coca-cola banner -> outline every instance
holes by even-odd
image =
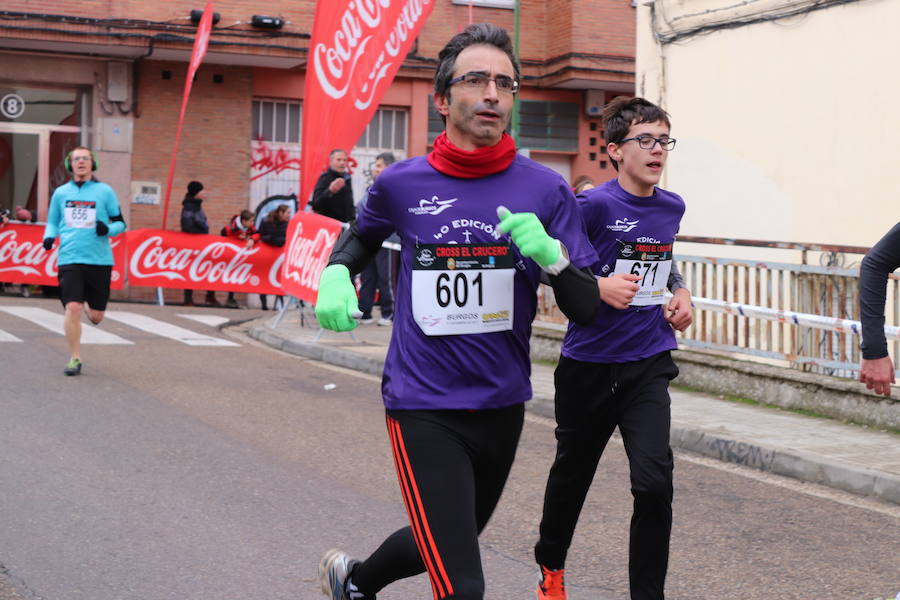
[[[329,151],[335,148],[343,148],[349,153],[367,125],[433,7],[433,0],[330,0],[317,2],[305,83],[302,131],[301,180],[301,205],[305,207],[318,176],[326,165]]]
[[[282,260],[282,249],[258,242],[251,248],[221,236],[174,232],[157,229],[140,229],[127,232],[129,285],[136,286],[250,292],[262,294],[282,294],[279,278]]]
[[[42,240],[44,226],[40,225],[10,223],[0,229],[0,282],[56,286],[58,282],[57,276],[58,240],[50,251],[43,249]],[[114,259],[111,288],[120,290],[124,284],[124,269],[126,254],[126,242],[124,234],[110,238]]]
[[[284,293],[314,303],[317,295],[319,276],[326,265],[330,254],[341,232],[341,222],[313,213],[300,212],[290,221],[286,236],[286,250],[282,276],[282,286]]]

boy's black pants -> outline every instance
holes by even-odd
[[[639,361],[615,364],[588,363],[561,357],[555,373],[556,396],[555,400],[557,453],[547,481],[539,541],[534,548],[537,563],[553,569],[563,568],[579,515],[602,454],[615,428],[619,427],[629,461],[633,509],[630,531],[629,578],[632,600],[663,600],[672,520],[673,478],[673,458],[670,446],[670,400],[667,385],[679,372],[667,351]]]

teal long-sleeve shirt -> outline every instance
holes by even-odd
[[[122,233],[126,228],[117,197],[111,187],[104,183],[93,180],[89,180],[79,185],[71,181],[57,188],[52,194],[44,238],[60,238],[58,265],[75,264],[114,265],[113,256],[109,238]],[[101,236],[96,235],[96,224],[100,220],[110,229],[107,235]]]

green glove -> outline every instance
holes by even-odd
[[[502,233],[509,233],[513,241],[523,255],[533,259],[543,268],[549,267],[558,261],[561,253],[559,241],[549,236],[535,213],[511,213],[506,207],[498,206],[497,211],[500,222],[498,229]]]
[[[334,331],[352,331],[358,324],[355,319],[363,316],[359,310],[356,290],[351,280],[349,269],[345,265],[335,264],[326,267],[321,273],[315,307],[315,315],[321,327]]]

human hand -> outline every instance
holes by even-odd
[[[43,246],[45,250],[50,251],[54,243],[55,239],[56,238],[48,237],[43,239]]]
[[[320,325],[324,328],[334,331],[352,331],[358,324],[356,320],[362,316],[362,312],[358,309],[358,301],[355,288],[351,280],[349,269],[345,265],[336,264],[325,267],[320,277],[318,293],[315,305],[315,315]]]
[[[253,238],[249,238],[248,236],[245,246],[245,248],[249,249],[253,247],[255,242]]]
[[[97,236],[104,236],[108,234],[109,230],[108,226],[103,222],[98,220],[96,222],[95,229]]]
[[[625,273],[618,273],[607,277],[598,279],[598,283],[601,299],[607,304],[616,309],[623,310],[629,307],[640,286],[634,282],[641,280],[641,276]]]
[[[682,288],[675,291],[666,309],[666,320],[675,331],[683,331],[692,324],[693,319],[692,314],[691,298],[688,289]]]
[[[560,242],[549,236],[536,214],[527,212],[519,213],[511,213],[506,207],[498,206],[497,211],[500,222],[498,228],[501,233],[509,233],[513,242],[524,256],[531,258],[543,268],[555,264],[560,257]]]
[[[335,178],[331,183],[328,188],[331,193],[336,193],[340,190],[345,186],[346,182],[344,178]]]
[[[891,384],[895,382],[895,376],[893,363],[889,355],[878,359],[862,359],[860,371],[859,381],[865,384],[868,389],[872,390],[876,394],[880,394],[890,398],[891,392]]]

